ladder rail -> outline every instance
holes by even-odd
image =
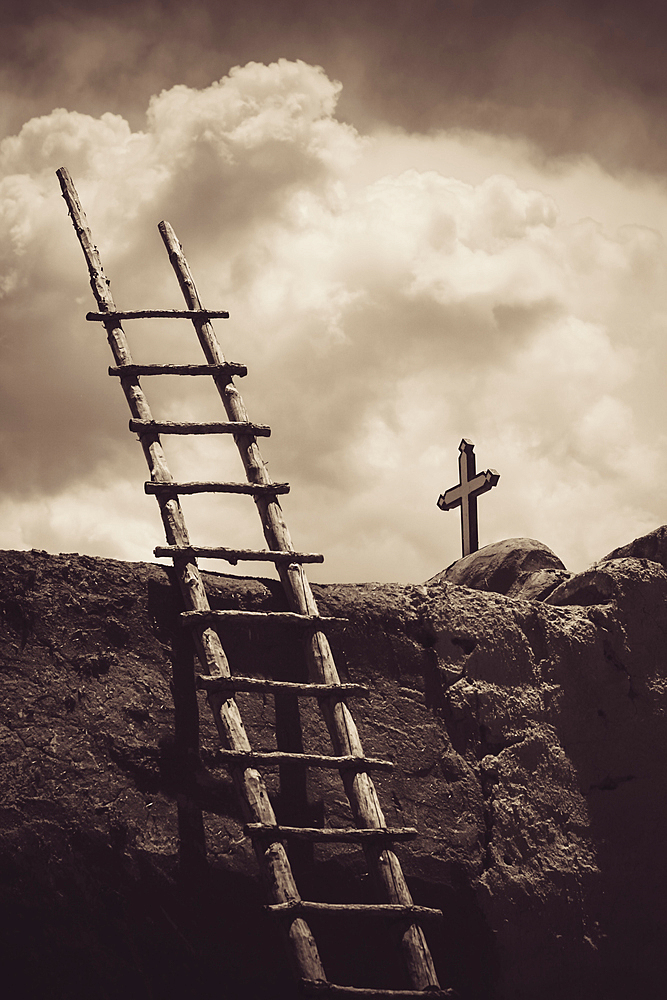
[[[57,173],[65,200],[88,267],[92,292],[101,312],[115,313],[116,309],[106,276],[75,187],[67,170],[61,167]],[[261,774],[255,768],[238,766],[231,771],[247,821],[275,825],[277,821]],[[263,845],[256,843],[255,850],[275,902],[285,902],[300,898],[284,846],[279,842]],[[313,980],[325,980],[326,976],[314,938],[306,921],[298,916],[286,930],[300,975]],[[207,626],[193,629],[195,648],[203,668],[212,677],[227,677],[232,675],[219,636]],[[250,751],[251,747],[235,699],[229,698],[219,705],[214,718],[223,745],[231,750]],[[209,611],[210,607],[196,559],[186,557],[175,562],[175,570],[184,603],[189,610]],[[189,538],[180,502],[176,496],[165,497],[158,494],[157,498],[167,540],[170,545],[189,546]],[[158,434],[142,434],[141,443],[152,480],[163,483],[173,482]],[[130,348],[120,321],[112,315],[104,322],[111,351],[118,366],[133,364]],[[136,376],[120,379],[133,419],[152,420],[151,409]]]
[[[66,169],[56,171],[88,268],[91,287],[100,312],[93,318],[103,323],[133,420],[141,424],[140,440],[153,483],[159,485],[156,494],[168,545],[182,551],[173,564],[185,606],[194,618],[192,633],[197,656],[209,678],[229,678],[230,670],[219,635],[208,625],[210,607],[174,484],[159,437],[161,425],[155,421],[138,379],[141,366],[135,366],[120,319],[165,313],[191,319],[230,422],[245,425],[234,430],[234,437],[249,483],[261,487],[272,486],[255,435],[269,430],[250,423],[240,392],[232,380],[234,365],[226,361],[209,318],[223,313],[203,309],[190,269],[171,225],[161,221],[159,229],[188,308],[183,311],[138,311],[132,314],[118,312],[75,189]],[[284,926],[296,972],[303,982],[328,984],[313,935],[298,906],[301,901],[283,843],[254,838],[254,847],[275,905],[289,904],[292,913]],[[246,823],[275,827],[276,820],[261,773],[243,762],[253,753],[234,697],[209,690],[208,698],[223,747],[240,760],[229,764]],[[363,838],[361,843],[379,895],[389,907],[398,907],[408,915],[417,913],[396,854],[382,845],[385,838]],[[421,925],[406,919],[400,933],[400,944],[412,989],[440,992],[438,979]],[[373,782],[366,769],[342,769],[341,777],[358,827],[367,830],[386,830],[386,823]],[[320,706],[336,757],[357,759],[365,757],[359,734],[344,697],[320,699]],[[277,553],[295,552],[276,492],[261,489],[253,494],[269,549]],[[275,564],[293,615],[318,618],[317,605],[302,564],[280,560]],[[315,627],[303,639],[312,684],[342,686],[327,636]]]
[[[364,845],[364,851],[378,891],[392,904],[412,906],[413,901],[398,858],[393,851],[372,844]],[[400,945],[412,985],[419,989],[440,986],[423,929],[413,922],[402,931]],[[372,778],[365,772],[344,772],[341,777],[357,824],[362,827],[386,827],[386,822]],[[364,756],[358,729],[344,700],[321,702],[321,709],[336,756]],[[158,227],[189,311],[202,310],[201,301],[185,255],[173,229],[167,221],[161,221]],[[278,563],[276,567],[291,609],[298,614],[312,616],[318,614],[317,604],[302,565],[282,565]],[[268,547],[278,551],[293,550],[290,534],[277,496],[254,496]],[[303,641],[311,680],[316,683],[341,684],[329,641],[324,633],[317,631]],[[257,440],[247,433],[233,436],[250,483],[270,482]],[[216,373],[212,376],[230,421],[250,422],[241,394],[229,375]],[[208,364],[224,364],[226,360],[211,322],[201,316],[191,319]]]

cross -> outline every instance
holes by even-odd
[[[462,439],[459,448],[460,453],[459,460],[460,482],[439,497],[437,504],[441,510],[449,510],[461,506],[462,536],[463,557],[479,549],[478,539],[477,497],[497,485],[500,477],[498,473],[492,469],[476,474],[476,459],[474,453],[474,445],[469,439]]]

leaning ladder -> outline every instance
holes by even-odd
[[[119,378],[131,412],[130,429],[138,434],[150,472],[146,492],[156,495],[168,545],[154,549],[156,556],[171,556],[186,609],[181,615],[191,627],[195,647],[203,672],[197,683],[205,690],[222,745],[217,754],[233,776],[246,826],[273,900],[267,909],[281,917],[293,967],[305,995],[372,997],[453,997],[453,990],[441,990],[421,923],[425,918],[442,918],[441,911],[414,905],[392,842],[416,836],[413,828],[388,828],[369,771],[391,769],[392,763],[366,757],[346,699],[367,691],[359,685],[341,683],[326,633],[339,619],[321,617],[302,564],[323,561],[322,555],[295,552],[278,499],[290,486],[271,482],[256,440],[271,433],[267,426],[251,423],[233,377],[246,375],[246,367],[226,361],[210,321],[228,313],[203,309],[189,267],[171,225],[162,221],[158,227],[186,302],[187,310],[118,311],[71,177],[64,167],[56,172],[89,270],[91,287],[100,312],[87,314],[87,319],[103,323],[115,362],[108,373]],[[366,989],[329,983],[307,917],[319,911],[334,913],[358,910],[399,920],[401,950],[411,988],[406,990]],[[254,690],[317,698],[333,747],[332,756],[252,751],[233,693]],[[357,827],[348,829],[286,827],[278,824],[258,765],[273,765],[287,762],[339,770]],[[291,840],[360,842],[382,903],[374,904],[328,904],[301,899],[284,845]],[[228,620],[280,621],[302,629],[310,683],[301,684],[232,675],[216,628]],[[202,547],[191,545],[178,495],[207,492],[240,493],[254,497],[269,550],[254,550]],[[197,564],[197,556],[230,560],[273,561],[281,579],[291,612],[212,611]],[[232,433],[246,471],[246,483],[174,482],[160,441],[160,434],[196,434],[201,433]],[[230,419],[217,423],[183,423],[154,420],[139,378],[158,374],[211,375]],[[206,358],[206,365],[134,365],[121,320],[156,317],[190,318]]]

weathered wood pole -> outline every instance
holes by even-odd
[[[388,903],[412,906],[413,902],[398,859],[394,852],[374,845],[363,845],[369,867],[379,891]],[[335,754],[341,756],[364,756],[363,749],[356,725],[345,702],[338,697],[322,698],[320,703]],[[355,820],[360,828],[385,827],[386,823],[374,785],[367,772],[353,773],[342,771],[341,775]],[[406,925],[401,935],[401,948],[412,985],[418,989],[440,986],[424,933],[417,923]],[[278,498],[268,493],[254,497],[269,548],[280,552],[294,549]],[[303,566],[276,564],[291,610],[303,615],[318,615],[318,608]],[[171,226],[163,220],[158,227],[180,285],[188,310],[202,309],[197,289],[181,246]],[[311,680],[318,683],[341,684],[327,637],[323,632],[317,631],[305,639],[305,649]],[[249,483],[271,483],[257,442],[251,434],[237,434],[235,439]],[[229,375],[217,374],[213,377],[230,421],[249,421],[241,395]],[[208,364],[224,364],[225,358],[212,326],[205,318],[197,317],[192,320]]]
[[[75,188],[67,170],[61,167],[57,174],[89,271],[91,287],[101,312],[115,313],[116,309],[102,265]],[[245,821],[275,826],[276,820],[263,779],[258,771],[252,768],[237,767],[232,769]],[[284,846],[278,841],[269,845],[255,845],[265,880],[276,903],[298,900],[299,896]],[[287,933],[299,975],[314,980],[326,979],[315,941],[306,922],[298,916],[289,926]],[[222,744],[226,749],[249,752],[251,748],[235,699],[216,696],[215,720]],[[188,610],[209,611],[210,607],[196,561],[188,553],[173,560],[184,604]],[[218,635],[212,628],[206,626],[193,629],[196,650],[204,673],[214,677],[230,677],[230,669]],[[170,545],[189,546],[189,537],[178,497],[157,496],[167,541]],[[167,465],[158,434],[151,432],[140,435],[152,482],[171,483],[173,479]],[[152,422],[151,411],[135,373],[120,378],[133,418]],[[121,322],[112,316],[105,323],[107,337],[117,366],[133,365],[130,350]]]

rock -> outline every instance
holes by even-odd
[[[490,544],[475,552],[458,560],[430,580],[428,585],[445,581],[474,589],[499,593],[518,599],[541,600],[570,575],[559,558],[544,544],[533,539],[523,538],[513,538]]]
[[[618,548],[609,553],[602,561],[628,557],[643,558],[659,563],[667,569],[667,526],[661,526],[653,531],[636,539],[627,545]]]
[[[514,599],[529,600],[545,600],[551,592],[563,582],[573,575],[565,569],[543,569],[536,572],[521,575],[509,589],[506,596]]]
[[[625,600],[631,594],[634,600],[644,586],[651,586],[667,576],[665,569],[658,563],[648,559],[614,557],[597,563],[587,571],[575,575],[558,586],[545,599],[547,603],[555,605],[576,605],[587,606]]]
[[[564,585],[557,602],[526,601],[437,581],[420,587],[373,584],[314,586],[321,613],[349,617],[349,626],[331,639],[344,680],[368,684],[372,696],[352,703],[366,752],[395,760],[396,770],[376,780],[388,824],[418,826],[419,840],[397,847],[416,903],[442,908],[445,923],[426,930],[441,978],[467,1000],[624,1000],[633,995],[660,996],[667,973],[664,934],[667,869],[663,844],[667,818],[667,663],[664,656],[667,575],[655,561],[625,557],[604,562]],[[259,1000],[294,995],[279,933],[262,913],[263,890],[228,775],[208,766],[205,751],[218,743],[203,697],[192,692],[193,653],[178,620],[179,603],[166,568],[71,556],[0,552],[0,765],[3,787],[0,829],[1,900],[10,917],[2,937],[3,982],[9,995],[111,1000],[181,1000],[185,993]],[[324,922],[316,928],[331,978],[341,982],[399,986],[383,927],[369,922],[352,927],[348,938],[328,932]],[[327,749],[316,706],[249,694],[238,697],[252,746]],[[266,772],[278,818],[306,825],[351,823],[338,776],[312,770],[307,780],[285,773]],[[292,853],[297,879],[306,898],[370,901],[364,857],[355,850],[319,847]],[[304,658],[289,638],[234,624],[223,639],[233,670],[301,680]],[[286,606],[278,581],[211,575],[206,576],[212,607],[279,610]]]

